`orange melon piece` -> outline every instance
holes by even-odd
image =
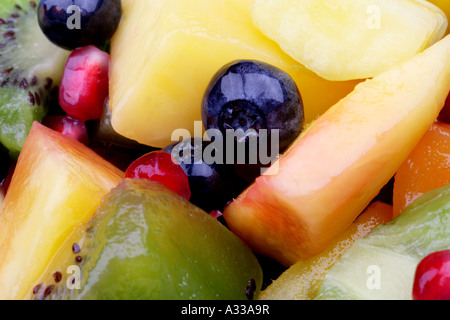
[[[75,139],[67,137],[40,124],[35,121],[21,153],[5,199],[0,219],[0,300],[22,299],[33,289],[32,285],[44,271],[54,255],[65,240],[79,225],[85,223],[92,215],[100,203],[103,196],[121,180],[125,174]]]
[[[298,138],[284,155],[224,210],[224,216],[230,228],[257,252],[271,257],[288,267],[300,260],[306,260],[316,255],[329,246],[333,240],[344,232],[393,176],[434,121],[442,108],[450,89],[450,35],[407,62],[358,85],[352,93],[332,107],[316,121]]]
[[[450,124],[440,122],[436,122],[431,127],[398,170],[395,177],[393,196],[393,211],[394,217],[398,215],[410,204],[420,196],[428,191],[442,187],[450,183]]]
[[[366,209],[337,240],[321,253],[314,257],[305,261],[299,261],[286,270],[281,276],[269,285],[260,295],[259,300],[311,300],[315,298],[320,288],[320,286],[326,274],[331,268],[352,245],[356,239],[361,239],[377,226],[388,222],[392,220],[392,206],[383,202],[377,201],[370,204]]]

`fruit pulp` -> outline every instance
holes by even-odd
[[[46,267],[63,242],[78,225],[87,221],[95,211],[104,195],[123,178],[123,173],[84,145],[77,141],[35,122],[19,157],[4,203],[0,220],[0,299],[22,299],[32,288],[33,283]]]
[[[238,59],[252,59],[269,63],[288,73],[296,82],[300,90],[305,107],[305,122],[309,123],[352,90],[357,82],[332,82],[324,80],[282,52],[278,45],[263,35],[253,24],[250,17],[250,6],[253,0],[192,0],[187,6],[185,0],[122,0],[123,16],[121,23],[111,42],[110,104],[112,115],[112,124],[115,131],[128,138],[153,147],[162,148],[179,139],[179,135],[172,139],[173,131],[180,128],[187,129],[192,137],[200,137],[203,133],[194,132],[194,121],[202,121],[200,108],[204,91],[215,73],[226,64]]]
[[[447,249],[450,238],[448,231],[450,227],[450,185],[447,186],[427,192],[417,199],[398,216],[387,224],[379,226],[365,237],[356,241],[346,253],[331,269],[327,274],[316,298],[320,300],[328,299],[349,300],[347,299],[368,300],[412,300],[413,286],[416,268],[421,260],[426,256],[434,252]]]
[[[336,81],[371,78],[411,58],[443,37],[448,25],[447,17],[438,7],[424,1],[396,0],[387,1],[373,0],[341,0],[337,1],[321,0],[257,0],[253,3],[251,14],[256,26],[267,36],[277,42],[286,53],[325,79]]]
[[[383,202],[377,201],[371,204],[334,243],[318,255],[305,261],[300,261],[293,265],[279,277],[261,293],[260,300],[311,300],[315,298],[325,275],[331,268],[353,244],[356,240],[362,238],[379,225],[384,224],[392,220],[392,206]]]
[[[395,180],[393,194],[394,217],[400,214],[404,209],[407,206],[420,196],[426,192],[446,185],[450,183],[450,125],[442,122],[437,122],[433,124],[398,170],[395,176]]]
[[[240,240],[219,222],[205,212],[171,191],[161,183],[144,179],[129,179],[125,178],[105,197],[92,219],[75,231],[64,244],[40,279],[34,285],[41,285],[42,290],[35,295],[30,294],[28,298],[114,300],[119,299],[144,300],[191,300],[204,300],[217,299],[236,300],[247,299],[246,290],[250,282],[254,282],[254,298],[258,296],[262,281],[262,271],[255,256]],[[53,276],[56,272],[65,271],[78,255],[83,259],[77,264],[81,270],[80,290],[68,289],[65,284],[69,279],[70,274],[64,274],[60,284],[55,283]],[[45,289],[52,285],[56,287],[45,297]],[[74,242],[80,248],[76,254],[73,249]]]
[[[308,128],[285,153],[278,162],[272,166],[224,210],[224,216],[229,227],[257,252],[267,255],[287,266],[316,255],[329,246],[332,240],[344,232],[391,178],[435,120],[442,107],[450,89],[450,36],[442,40],[407,62],[357,86],[354,91],[331,108]]]

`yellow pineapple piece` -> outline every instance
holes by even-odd
[[[277,42],[286,53],[318,74],[328,80],[338,80],[361,79],[373,77],[407,60],[442,38],[447,28],[447,17],[439,8],[423,0],[301,0],[256,0],[252,6],[252,17],[257,27],[267,36]]]
[[[438,7],[446,14],[447,18],[447,20],[450,16],[450,1],[448,0],[428,0],[428,2]],[[447,27],[446,35],[447,34],[449,33],[449,28]],[[423,0],[421,1],[425,1],[427,0]]]
[[[201,121],[201,103],[205,89],[213,76],[223,65],[238,59],[251,59],[264,61],[274,65],[290,74],[296,82],[301,92],[305,108],[306,123],[314,120],[336,102],[351,92],[357,82],[330,82],[319,77],[283,52],[276,43],[266,37],[253,25],[250,14],[251,0],[192,0],[187,3],[185,0],[123,0],[123,18],[119,27],[111,42],[110,102],[112,114],[112,126],[118,133],[141,143],[157,147],[164,147],[172,142],[172,134],[175,129],[187,129],[194,136],[194,121]]]

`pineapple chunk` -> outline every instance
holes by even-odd
[[[119,183],[125,174],[85,146],[74,139],[62,135],[35,122],[19,157],[5,200],[0,218],[0,300],[22,299],[33,289],[32,285],[46,268],[55,253],[77,226],[87,221],[93,215],[103,196]]]
[[[305,108],[305,121],[309,122],[315,119],[332,105],[352,91],[357,82],[332,82],[324,80],[294,60],[282,51],[277,44],[266,37],[253,25],[250,14],[250,7],[253,0],[192,0],[188,3],[184,0],[122,0],[123,8],[123,18],[119,27],[111,42],[110,101],[113,128],[120,134],[138,142],[156,147],[164,147],[172,142],[172,133],[177,129],[189,129],[192,137],[203,134],[194,132],[194,121],[201,121],[201,102],[209,81],[222,66],[238,59],[251,59],[263,61],[274,65],[290,74],[296,82],[301,92]]]
[[[422,0],[341,0],[337,1],[325,0],[256,0],[252,7],[252,17],[255,24],[264,34],[278,43],[284,51],[319,75],[329,80],[338,80],[361,79],[373,77],[407,60],[442,38],[447,28],[447,18],[441,10],[432,4]]]
[[[430,0],[427,2],[429,2],[438,7],[446,14],[447,18],[449,18],[450,16],[450,1],[448,0]],[[447,30],[446,34],[450,33],[449,32],[449,28],[447,26]],[[427,1],[425,0],[420,0],[423,1]]]

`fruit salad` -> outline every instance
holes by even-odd
[[[450,37],[449,33],[450,3],[446,0],[189,0],[61,0],[1,0],[0,11],[0,300],[450,300]],[[255,314],[263,309],[244,309]],[[220,311],[235,314],[228,308]]]

